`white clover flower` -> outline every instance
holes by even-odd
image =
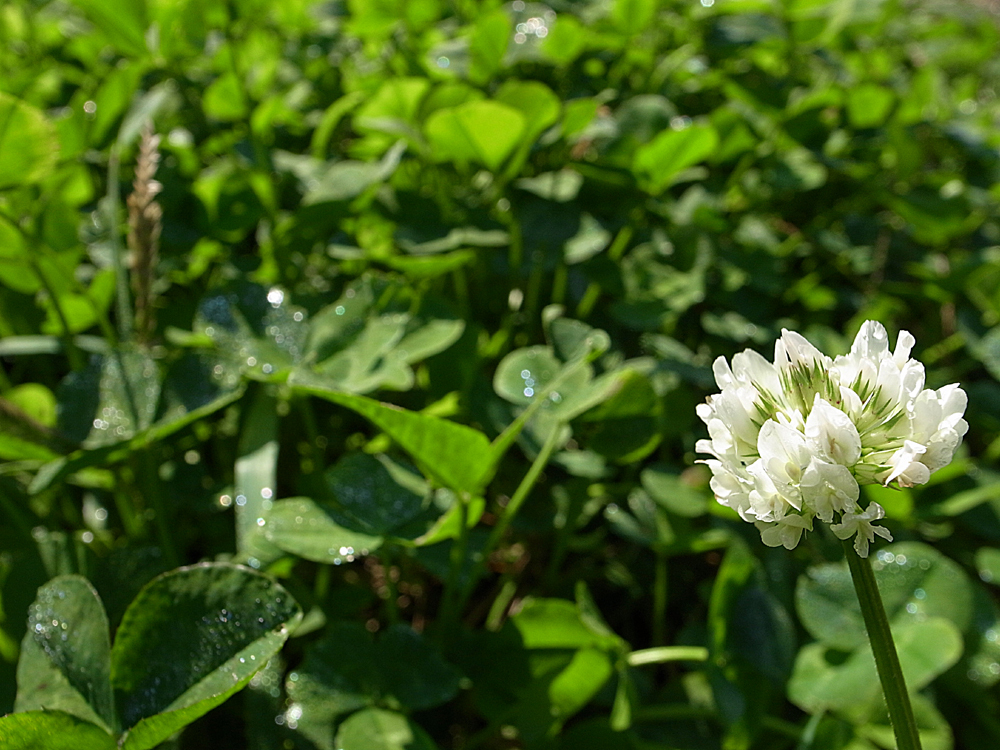
[[[719,503],[737,511],[743,520],[755,523],[765,544],[793,549],[818,517],[841,539],[855,537],[855,549],[864,558],[875,535],[891,540],[888,530],[872,524],[885,516],[877,502],[861,509],[859,485],[879,483],[886,486],[909,487],[927,482],[931,473],[948,464],[969,427],[963,418],[967,402],[966,393],[955,383],[936,390],[924,389],[924,365],[909,356],[915,339],[902,330],[891,353],[884,326],[871,320],[862,325],[849,354],[830,359],[799,334],[785,329],[775,345],[774,364],[750,349],[734,356],[731,367],[722,356],[712,366],[720,393],[710,396],[696,411],[708,428],[710,438],[698,441],[696,450],[714,457],[703,461],[712,471],[711,487]]]

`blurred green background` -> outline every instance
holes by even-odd
[[[958,381],[969,395],[969,434],[955,462],[913,491],[866,490],[885,507],[896,543],[880,558],[891,616],[899,628],[927,750],[1000,746],[1000,382],[1000,26],[988,6],[927,0],[586,0],[543,3],[454,0],[5,0],[0,22],[0,710],[12,710],[18,647],[36,588],[57,573],[83,572],[102,595],[113,625],[144,582],[176,565],[229,557],[277,575],[309,613],[300,632],[247,690],[170,741],[174,747],[262,748],[778,748],[856,750],[893,747],[859,631],[838,541],[819,529],[793,552],[763,548],[756,531],[714,504],[693,445],[704,433],[694,409],[714,389],[710,362],[751,346],[766,354],[783,326],[800,331],[830,356],[844,352],[864,319],[912,332],[931,388]],[[453,506],[455,489],[469,453],[413,469],[390,429],[316,393],[365,394],[497,436],[556,378],[561,395],[532,419],[476,506],[468,546],[477,550],[553,430],[553,457],[462,610],[460,635],[440,640],[442,591],[459,525],[425,525],[403,491],[434,498],[440,519]],[[314,549],[254,526],[274,497],[333,503],[370,543]],[[159,244],[129,238],[128,196],[150,190],[155,138]],[[709,662],[652,667],[629,663],[633,650],[671,644],[708,646]],[[352,664],[343,644],[370,636],[427,639],[391,659],[389,644]],[[418,687],[416,698],[373,665],[399,658]],[[567,373],[585,340],[590,365]],[[476,562],[452,555],[459,581]]]

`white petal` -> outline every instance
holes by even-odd
[[[876,321],[869,320],[862,325],[852,345],[851,352],[861,358],[873,361],[879,361],[888,351],[888,336],[886,330],[882,324]]]
[[[858,483],[851,471],[845,466],[814,460],[803,474],[801,488],[804,505],[815,513],[822,521],[829,523],[833,520],[833,512],[846,512],[854,509],[860,492]]]
[[[908,331],[902,330],[898,334],[896,346],[893,356],[893,360],[901,371],[907,363],[909,359],[912,348],[915,343],[915,338]]]
[[[848,415],[817,395],[805,425],[805,433],[810,445],[821,456],[832,462],[846,466],[853,466],[860,457],[862,445],[858,430]]]
[[[929,471],[926,466],[920,463],[920,458],[927,450],[925,446],[910,440],[906,440],[903,447],[897,450],[886,463],[893,469],[883,483],[887,485],[895,480],[903,487],[911,487],[917,484],[924,484],[929,478]]]
[[[818,362],[827,367],[831,362],[830,358],[821,352],[799,333],[782,328],[782,336],[776,343],[776,349],[775,364],[778,365],[779,353],[778,345],[780,344],[781,357],[783,361],[787,361],[794,365],[798,364],[811,365]]]
[[[859,395],[851,389],[845,386],[840,386],[839,390],[841,398],[840,408],[854,420],[860,418],[863,410],[863,403]]]
[[[809,449],[804,435],[795,428],[768,419],[761,427],[758,438],[757,445],[759,456],[766,461],[776,460],[782,463],[791,463],[801,468],[807,466],[810,456]]]
[[[847,539],[856,534],[854,547],[860,557],[867,557],[870,543],[876,534],[889,541],[893,540],[890,533],[885,527],[873,526],[872,522],[884,517],[884,510],[879,504],[874,502],[862,513],[845,512],[841,523],[832,525],[831,529],[836,536],[841,539]]]
[[[761,533],[762,541],[768,546],[774,547],[783,546],[787,549],[791,550],[797,545],[803,532],[807,530],[812,530],[812,519],[795,514],[792,514],[775,523],[756,522],[755,525]]]
[[[780,393],[781,387],[778,373],[774,366],[756,351],[748,349],[734,356],[732,365],[734,377],[740,382],[750,384],[773,395]]]
[[[724,356],[719,356],[714,361],[712,367],[716,382],[718,387],[722,390],[735,384],[735,379],[728,363]]]

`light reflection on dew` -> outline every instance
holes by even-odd
[[[275,308],[279,307],[284,300],[284,292],[276,287],[270,289],[267,294],[267,299],[271,306]]]

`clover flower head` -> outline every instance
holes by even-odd
[[[695,449],[713,457],[703,461],[712,470],[711,486],[717,500],[757,527],[765,544],[793,549],[817,517],[841,539],[855,538],[855,550],[864,558],[875,535],[891,540],[888,530],[873,524],[885,516],[877,502],[861,508],[859,486],[867,483],[906,488],[927,482],[931,473],[948,464],[969,427],[963,418],[967,403],[966,393],[955,383],[936,390],[924,389],[924,366],[909,355],[916,340],[903,330],[891,352],[885,328],[876,321],[864,322],[848,354],[830,359],[799,334],[785,329],[776,343],[773,364],[749,349],[733,357],[731,366],[722,356],[712,366],[720,393],[710,396],[696,411],[708,427],[709,439],[699,440]]]

